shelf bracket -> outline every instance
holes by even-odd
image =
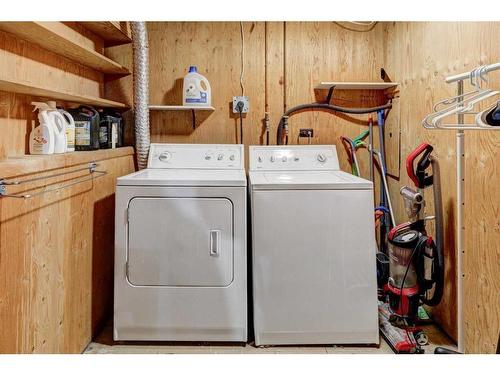
[[[195,110],[193,109],[191,109],[192,117],[192,127],[194,131],[196,128],[196,117]]]
[[[329,89],[327,96],[326,103],[329,104],[330,104],[331,100],[333,96],[333,93],[335,86],[332,85]]]

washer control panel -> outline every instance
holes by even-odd
[[[249,146],[250,170],[340,170],[339,165],[336,146],[332,145],[321,146],[311,145],[303,145],[298,146]]]
[[[149,153],[148,164],[148,168],[165,169],[169,168],[176,169],[244,169],[243,145],[219,144],[151,144]]]

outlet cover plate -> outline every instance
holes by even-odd
[[[242,113],[248,113],[249,111],[249,98],[246,96],[234,96],[233,99],[233,113],[239,113],[239,112],[237,108],[237,104],[239,101],[243,101],[244,105],[243,108]]]

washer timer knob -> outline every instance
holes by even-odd
[[[325,163],[327,159],[325,155],[321,153],[317,155],[317,158],[318,162],[323,163]]]
[[[172,156],[170,152],[168,151],[166,151],[162,153],[159,156],[159,160],[163,162],[166,162],[171,159],[171,155]]]
[[[273,154],[270,158],[271,163],[272,162],[275,162],[276,158]]]

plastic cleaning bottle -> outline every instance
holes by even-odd
[[[71,152],[75,151],[75,123],[73,117],[70,113],[63,109],[59,108],[58,110],[65,119],[66,121],[66,152]]]
[[[188,106],[211,106],[211,88],[209,83],[207,79],[202,75],[197,72],[196,66],[190,66],[188,74],[184,77],[183,88],[183,105]]]
[[[39,125],[32,130],[30,134],[30,141],[29,146],[30,154],[53,154],[54,152],[55,141],[54,128],[51,117],[49,115],[50,106],[46,103],[40,102],[32,102],[31,104],[35,107],[33,112],[38,110],[38,115]]]
[[[48,101],[47,103],[50,109],[47,114],[51,117],[51,122],[53,127],[55,143],[54,144],[54,153],[60,154],[61,153],[65,153],[67,148],[67,144],[66,129],[67,121],[61,113],[57,109],[55,101]]]

